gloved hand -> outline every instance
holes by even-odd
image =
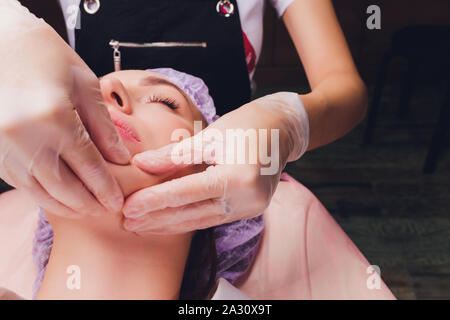
[[[173,172],[190,164],[176,157],[183,151],[181,155],[183,159],[191,159],[193,163],[201,161],[211,164],[205,171],[176,179],[136,192],[127,198],[123,210],[125,218],[124,225],[125,229],[141,234],[153,233],[160,234],[168,234],[181,233],[210,227],[242,219],[247,219],[258,216],[268,206],[278,184],[280,175],[287,161],[293,161],[301,157],[306,150],[309,142],[309,123],[306,111],[298,94],[282,92],[255,100],[234,111],[227,114],[199,133],[176,144],[172,144],[157,150],[152,150],[136,155],[132,162],[146,172],[157,174]],[[258,148],[251,148],[250,143],[246,145],[244,160],[239,164],[230,164],[233,139],[227,139],[227,129],[254,129],[258,135],[260,129],[267,129],[268,142],[260,135],[257,140]],[[270,167],[260,154],[268,151],[273,159]],[[279,136],[270,134],[270,129],[278,129]],[[226,138],[212,140],[211,136]]]
[[[0,178],[19,190],[27,192],[45,209],[53,213],[73,217],[91,213],[105,213],[106,209],[119,212],[123,204],[123,195],[118,184],[108,170],[102,154],[109,160],[120,164],[129,162],[130,155],[123,145],[117,132],[102,101],[98,79],[75,52],[61,39],[55,31],[42,20],[38,19],[15,1],[9,0],[0,0]]]

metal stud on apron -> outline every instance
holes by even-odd
[[[215,102],[218,114],[222,115],[237,108],[250,101],[251,94],[249,77],[246,64],[242,32],[237,3],[232,0],[106,0],[86,0],[81,2],[81,28],[76,30],[76,50],[93,71],[100,77],[117,69],[142,69],[165,67],[169,67],[201,77],[208,86]],[[84,9],[86,2],[90,2],[91,13]]]

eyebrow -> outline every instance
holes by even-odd
[[[143,78],[139,81],[139,85],[142,86],[160,85],[169,86],[175,89],[181,93],[184,97],[186,97],[186,93],[177,86],[171,82],[163,78],[161,78],[154,76],[148,76],[144,78]]]

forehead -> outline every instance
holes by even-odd
[[[112,78],[116,78],[128,84],[133,85],[139,85],[141,80],[149,76],[161,79],[168,80],[168,79],[161,75],[154,72],[149,71],[137,70],[122,70],[124,71],[119,71],[108,74],[101,78],[105,79]]]

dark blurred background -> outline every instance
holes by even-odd
[[[450,299],[450,159],[448,130],[450,118],[450,55],[448,48],[450,41],[450,0],[390,0],[376,1],[354,0],[334,0],[335,9],[360,72],[369,89],[369,112],[366,121],[345,137],[334,143],[308,153],[300,160],[288,166],[287,171],[314,192],[371,263],[380,266],[382,276],[395,295],[401,299]],[[265,19],[263,52],[255,76],[257,96],[280,90],[287,90],[305,93],[309,90],[307,80],[300,61],[285,28],[272,9],[268,6]],[[370,30],[366,27],[367,9],[371,5],[378,5],[381,10],[381,30]],[[0,181],[0,193],[9,188]],[[60,25],[62,20],[55,16],[54,23]]]
[[[381,266],[381,276],[399,299],[450,299],[450,155],[449,144],[450,78],[448,46],[450,42],[450,0],[395,0],[375,1],[353,0],[334,0],[335,9],[361,75],[369,90],[369,110],[367,119],[347,136],[332,144],[307,153],[302,159],[288,166],[287,171],[314,192],[371,263]],[[267,8],[263,52],[255,75],[258,95],[279,90],[291,90],[306,93],[309,89],[303,68],[287,32],[272,10]],[[375,4],[381,8],[381,30],[370,30],[366,27],[367,7]],[[390,62],[383,87],[383,59]],[[374,119],[375,96],[379,97],[378,114]],[[367,129],[368,117],[372,117],[372,130]],[[424,167],[428,156],[428,165],[424,174]]]

